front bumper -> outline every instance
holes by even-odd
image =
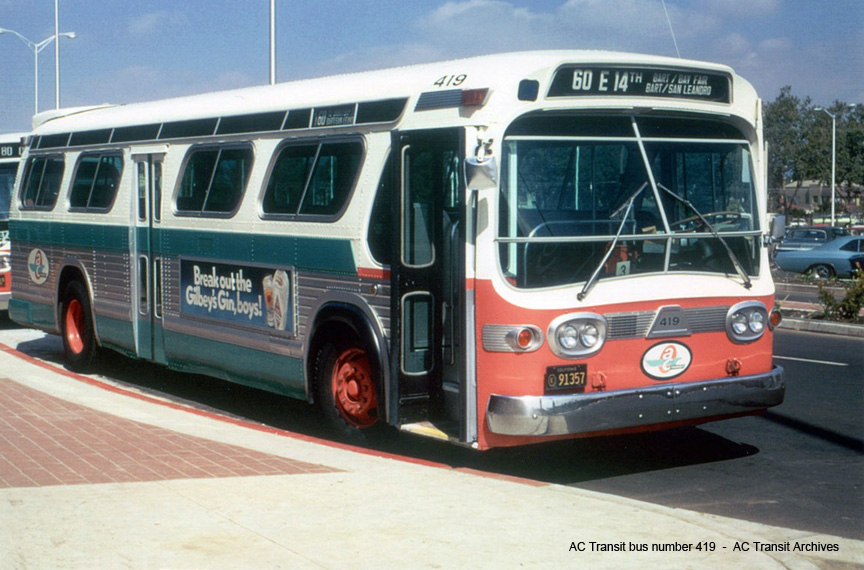
[[[489,399],[486,415],[489,429],[496,434],[520,436],[549,436],[597,432],[741,414],[762,410],[782,403],[785,392],[782,367],[775,367],[768,373],[695,382],[662,385],[628,390],[560,395],[514,397],[492,394]]]

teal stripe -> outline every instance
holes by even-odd
[[[95,322],[97,333],[103,345],[109,346],[127,355],[135,356],[135,352],[134,339],[132,327],[130,321],[126,320],[120,320],[104,316],[96,315]]]
[[[166,348],[169,353],[170,367],[182,371],[206,374],[229,381],[296,398],[305,398],[302,359],[288,357],[166,330],[164,334]]]
[[[77,224],[57,222],[11,220],[10,225],[10,239],[13,243],[32,244],[38,246],[56,246],[73,247],[96,250],[121,251],[129,251],[129,228],[124,226],[110,226],[95,224]]]
[[[36,327],[41,329],[54,330],[55,326],[54,315],[54,308],[53,304],[37,303],[13,298],[10,299],[8,310],[10,319],[20,324]]]
[[[289,235],[169,229],[157,228],[153,231],[153,249],[164,257],[202,257],[241,262],[294,267],[299,270],[353,275],[357,272],[351,240]],[[98,251],[129,251],[129,228],[122,226],[105,226],[94,224],[78,224],[65,222],[25,221],[13,221],[10,228],[12,242],[33,246],[46,247],[54,246],[73,247]],[[147,228],[137,228],[135,233],[139,243],[145,243]],[[221,220],[213,220],[215,226]]]

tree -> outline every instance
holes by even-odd
[[[825,185],[831,185],[831,118],[812,104],[810,98],[800,99],[792,94],[790,86],[784,86],[775,101],[764,104],[764,133],[769,145],[769,195],[771,206],[788,215],[795,206],[795,198],[804,180],[816,180]],[[861,197],[864,186],[864,105],[851,106],[841,101],[836,101],[828,110],[836,119],[836,163],[835,184],[841,212]],[[783,200],[783,187],[790,182],[797,184],[790,200]]]
[[[791,93],[791,85],[782,87],[780,94],[775,100],[764,105],[764,134],[769,146],[768,182],[772,204],[788,215],[794,204],[794,199],[788,202],[783,199],[782,191],[787,182],[796,181],[796,195],[805,177],[807,155],[802,144],[813,116],[805,111],[810,105],[809,97],[803,101]]]

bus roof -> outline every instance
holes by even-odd
[[[432,98],[439,92],[489,89],[488,107],[497,106],[496,100],[511,106],[516,101],[519,82],[527,79],[539,83],[539,100],[549,101],[548,90],[556,70],[568,65],[624,67],[669,70],[698,70],[726,75],[732,79],[730,98],[736,107],[756,100],[756,95],[749,83],[734,74],[731,68],[718,64],[649,55],[593,50],[561,50],[507,53],[295,81],[139,103],[74,108],[48,111],[34,117],[34,135],[46,135],[179,121],[247,115],[354,104],[359,102],[389,100],[400,97],[406,100],[405,110],[420,110],[417,105],[426,93]],[[693,110],[704,110],[705,106],[685,99],[663,99],[653,98],[652,107],[686,108],[689,102]],[[614,106],[636,106],[620,97],[613,102]],[[729,104],[724,104],[725,113],[730,113]],[[446,109],[448,105],[429,108]],[[449,105],[451,113],[457,105]]]

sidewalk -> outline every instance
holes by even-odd
[[[496,476],[339,445],[193,409],[37,361],[4,344],[0,348],[0,569],[83,569],[452,568],[580,567],[601,568],[864,568],[864,542],[791,530],[649,504],[574,488]],[[764,551],[765,545],[777,545],[790,551]],[[714,551],[692,549],[713,543]],[[632,551],[643,544],[649,552]],[[650,552],[655,545],[668,551]]]

